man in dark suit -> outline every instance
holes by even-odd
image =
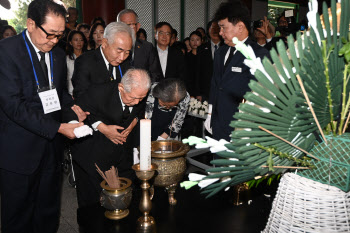
[[[243,64],[245,58],[239,51],[235,50],[235,44],[231,41],[235,37],[252,47],[257,57],[263,57],[268,55],[268,51],[257,44],[248,38],[250,21],[249,13],[248,9],[239,2],[227,2],[220,5],[213,19],[219,22],[220,34],[224,40],[225,45],[220,48],[215,55],[214,62],[213,75],[211,87],[209,104],[211,104],[208,117],[205,124],[208,132],[212,126],[212,132],[214,139],[223,139],[230,140],[230,134],[233,129],[229,125],[233,118],[234,113],[238,111],[238,107],[247,91],[250,91],[248,84],[254,77],[247,66]],[[211,127],[209,126],[211,122]]]
[[[131,168],[133,161],[133,142],[136,135],[134,130],[139,118],[145,107],[145,101],[142,101],[147,94],[151,83],[148,73],[144,70],[138,69],[129,69],[124,76],[120,83],[114,82],[109,82],[97,85],[92,85],[82,96],[78,98],[77,103],[85,110],[90,112],[88,119],[95,131],[93,135],[88,137],[76,140],[71,149],[73,157],[74,167],[76,177],[77,193],[79,208],[98,203],[101,190],[100,183],[102,179],[96,170],[95,163],[99,166],[102,171],[109,170],[111,166],[116,166],[120,177],[133,178],[134,172]]]
[[[0,161],[1,226],[1,232],[29,232],[52,233],[57,231],[59,222],[61,173],[61,160],[63,156],[63,135],[74,139],[74,129],[84,123],[72,124],[61,124],[61,108],[72,105],[72,99],[66,91],[66,70],[65,53],[60,48],[54,47],[62,36],[65,28],[65,19],[66,11],[64,7],[51,0],[34,0],[29,5],[28,10],[27,29],[18,35],[0,42]],[[42,95],[50,95],[43,98]]]
[[[144,40],[136,39],[135,44],[133,48],[133,54],[128,59],[133,67],[147,70],[151,77],[152,82],[159,82],[162,76],[161,72],[161,68],[159,63],[159,59],[154,48],[152,44]],[[134,10],[130,9],[125,9],[120,11],[117,17],[117,22],[123,22],[130,26],[134,33],[135,38],[136,34],[140,27],[139,19],[137,14]]]
[[[170,44],[171,35],[173,28],[169,23],[165,22],[158,22],[155,27],[156,32],[155,36],[156,42],[156,49],[162,71],[162,78],[177,78],[181,79],[185,82],[186,72],[185,57],[181,51],[173,47],[169,46]]]
[[[75,62],[74,72],[72,77],[73,91],[73,95],[75,99],[80,97],[92,84],[99,84],[109,82],[115,80],[119,83],[124,73],[130,68],[130,61],[126,60],[131,53],[132,46],[134,43],[133,33],[130,27],[121,22],[112,22],[105,28],[104,37],[102,41],[102,45],[97,49],[79,56]]]
[[[219,28],[218,23],[214,21],[210,21],[207,26],[208,35],[210,40],[206,43],[202,45],[198,48],[197,55],[197,62],[195,75],[196,84],[195,86],[199,89],[194,93],[198,93],[197,94],[196,98],[202,101],[209,99],[209,95],[211,83],[211,80],[213,72],[213,66],[214,56],[215,52],[219,49],[219,47],[223,45],[221,38],[219,34]]]

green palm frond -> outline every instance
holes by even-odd
[[[220,178],[220,181],[205,187],[202,192],[209,197],[226,188],[235,185],[254,179],[254,177],[269,174],[281,174],[287,169],[277,168],[271,169],[266,165],[293,166],[295,161],[272,154],[254,145],[256,143],[265,147],[273,147],[282,153],[287,153],[298,159],[306,155],[303,152],[264,131],[260,130],[260,126],[274,133],[306,151],[310,151],[314,145],[319,132],[299,85],[296,76],[299,75],[303,81],[305,88],[321,126],[326,127],[331,121],[332,117],[334,121],[338,120],[341,109],[341,105],[344,64],[344,58],[338,56],[339,51],[342,46],[340,38],[347,37],[349,26],[349,1],[342,1],[342,11],[339,36],[337,33],[337,21],[335,16],[330,25],[327,4],[323,4],[325,35],[321,25],[321,18],[316,14],[317,28],[315,32],[313,28],[302,36],[299,32],[295,42],[292,36],[288,37],[289,50],[287,51],[282,41],[277,43],[277,51],[273,49],[270,53],[271,60],[265,58],[262,62],[264,70],[258,69],[254,73],[256,80],[249,83],[251,90],[244,97],[247,101],[239,106],[239,112],[234,115],[234,119],[229,126],[236,128],[231,134],[232,142],[226,146],[230,151],[216,153],[223,158],[212,161],[217,167],[206,170],[210,174],[205,178]],[[331,12],[334,17],[336,14],[336,1],[332,0]],[[329,87],[327,90],[327,75],[329,79]]]

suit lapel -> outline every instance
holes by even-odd
[[[96,71],[97,69],[100,73],[101,71],[101,78],[105,80],[104,82],[106,82],[110,81],[109,73],[103,57],[101,53],[100,47],[94,51],[95,52],[96,62]]]
[[[35,50],[29,40],[27,36],[25,34],[26,40],[26,41],[30,49],[31,54],[35,70],[38,80],[40,88],[47,86],[48,81],[44,75],[44,73],[40,65],[37,53],[36,54]],[[28,51],[27,53],[28,54],[27,56],[29,57]]]

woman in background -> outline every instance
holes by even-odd
[[[86,51],[87,43],[87,41],[84,35],[81,31],[73,30],[68,34],[66,49],[66,53],[67,57],[66,56],[67,66],[67,83],[68,91],[70,95],[73,95],[73,86],[71,81],[74,70],[74,63],[77,57],[79,57],[82,53]]]
[[[76,30],[79,31],[81,31],[84,35],[87,41],[90,39],[88,39],[89,37],[90,26],[89,25],[85,23],[82,23],[78,25]]]
[[[17,33],[15,29],[11,26],[10,25],[6,25],[7,26],[3,26],[1,29],[0,34],[0,40],[3,39],[14,36],[15,35],[17,35]]]
[[[97,23],[93,24],[90,30],[89,37],[89,45],[88,50],[93,50],[98,48],[102,43],[103,36],[105,27],[102,23]]]
[[[137,31],[136,35],[138,40],[139,39],[142,40],[147,41],[147,35],[146,31],[142,28],[141,28]]]
[[[190,43],[191,51],[186,54],[186,60],[187,72],[187,76],[185,81],[187,89],[187,90],[191,96],[196,96],[198,91],[196,86],[195,77],[196,73],[197,55],[197,49],[202,43],[202,34],[198,31],[193,31],[190,35]]]

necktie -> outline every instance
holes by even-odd
[[[130,114],[130,111],[128,106],[125,106],[123,111],[122,118],[122,122],[127,122],[125,121],[129,118]]]
[[[40,59],[40,63],[42,70],[44,74],[45,79],[44,82],[45,80],[44,86],[48,86],[49,82],[48,81],[48,70],[45,60],[45,53],[44,53],[40,51],[39,50],[39,54],[41,58]]]
[[[217,45],[214,45],[214,53],[217,51],[218,47]]]
[[[236,47],[231,47],[229,55],[226,61],[224,67],[224,71],[226,69],[232,58],[236,49],[234,48]]]
[[[113,71],[114,66],[110,64],[109,65],[109,76],[111,79],[111,81],[114,80]]]

